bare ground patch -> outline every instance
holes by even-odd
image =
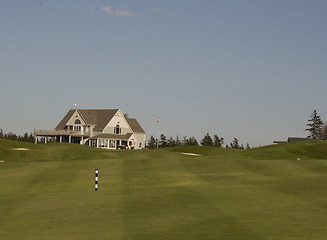
[[[191,153],[187,153],[184,152],[180,154],[191,156],[203,156],[201,154]]]
[[[26,148],[14,148],[11,150],[20,151],[27,151],[31,149]]]

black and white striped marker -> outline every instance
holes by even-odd
[[[98,189],[98,169],[95,169],[95,191],[99,190]]]

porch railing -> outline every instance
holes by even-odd
[[[63,130],[34,130],[34,136],[81,136],[88,137],[90,136],[90,132],[83,131],[79,131]]]

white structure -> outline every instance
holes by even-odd
[[[145,147],[145,133],[143,129],[135,118],[130,118],[126,115],[123,115],[119,109],[75,109],[69,111],[60,122],[54,130],[34,130],[35,142],[36,144],[39,137],[45,137],[45,143],[48,137],[54,137],[58,143],[59,142],[77,143],[99,148],[116,149],[141,149]]]

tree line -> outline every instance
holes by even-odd
[[[30,142],[34,142],[34,137],[32,133],[28,134],[26,131],[23,135],[18,135],[11,132],[7,133],[4,133],[2,128],[1,130],[0,128],[0,138],[5,139],[19,141]]]
[[[204,146],[219,147],[223,147],[224,142],[224,138],[217,135],[214,135],[212,139],[208,132],[202,139],[199,144],[196,138],[192,136],[193,137],[190,137],[184,136],[181,140],[177,134],[176,138],[170,137],[168,138],[163,134],[160,135],[159,139],[158,139],[153,136],[152,135],[148,141],[148,148],[152,149],[155,148],[177,147],[180,146],[201,146],[199,145]],[[229,148],[240,149],[244,149],[244,148],[243,144],[239,145],[239,140],[235,137],[232,142],[224,147]],[[246,148],[250,148],[249,144],[247,142]]]
[[[206,146],[219,147],[223,147],[224,142],[224,138],[214,134],[213,138],[207,133],[202,139],[199,144],[197,140],[193,136],[189,137],[185,136],[181,140],[178,135],[174,138],[170,137],[168,138],[163,134],[160,135],[159,139],[157,139],[152,135],[148,141],[148,148],[161,148],[181,146]],[[309,119],[307,124],[305,125],[309,128],[304,129],[309,132],[308,138],[320,140],[327,140],[327,122],[324,123],[319,115],[318,116],[317,110],[314,110]],[[243,149],[249,149],[250,146],[248,142],[244,148],[243,144],[239,144],[239,140],[237,138],[233,138],[233,140],[230,144],[226,144],[224,148]]]

